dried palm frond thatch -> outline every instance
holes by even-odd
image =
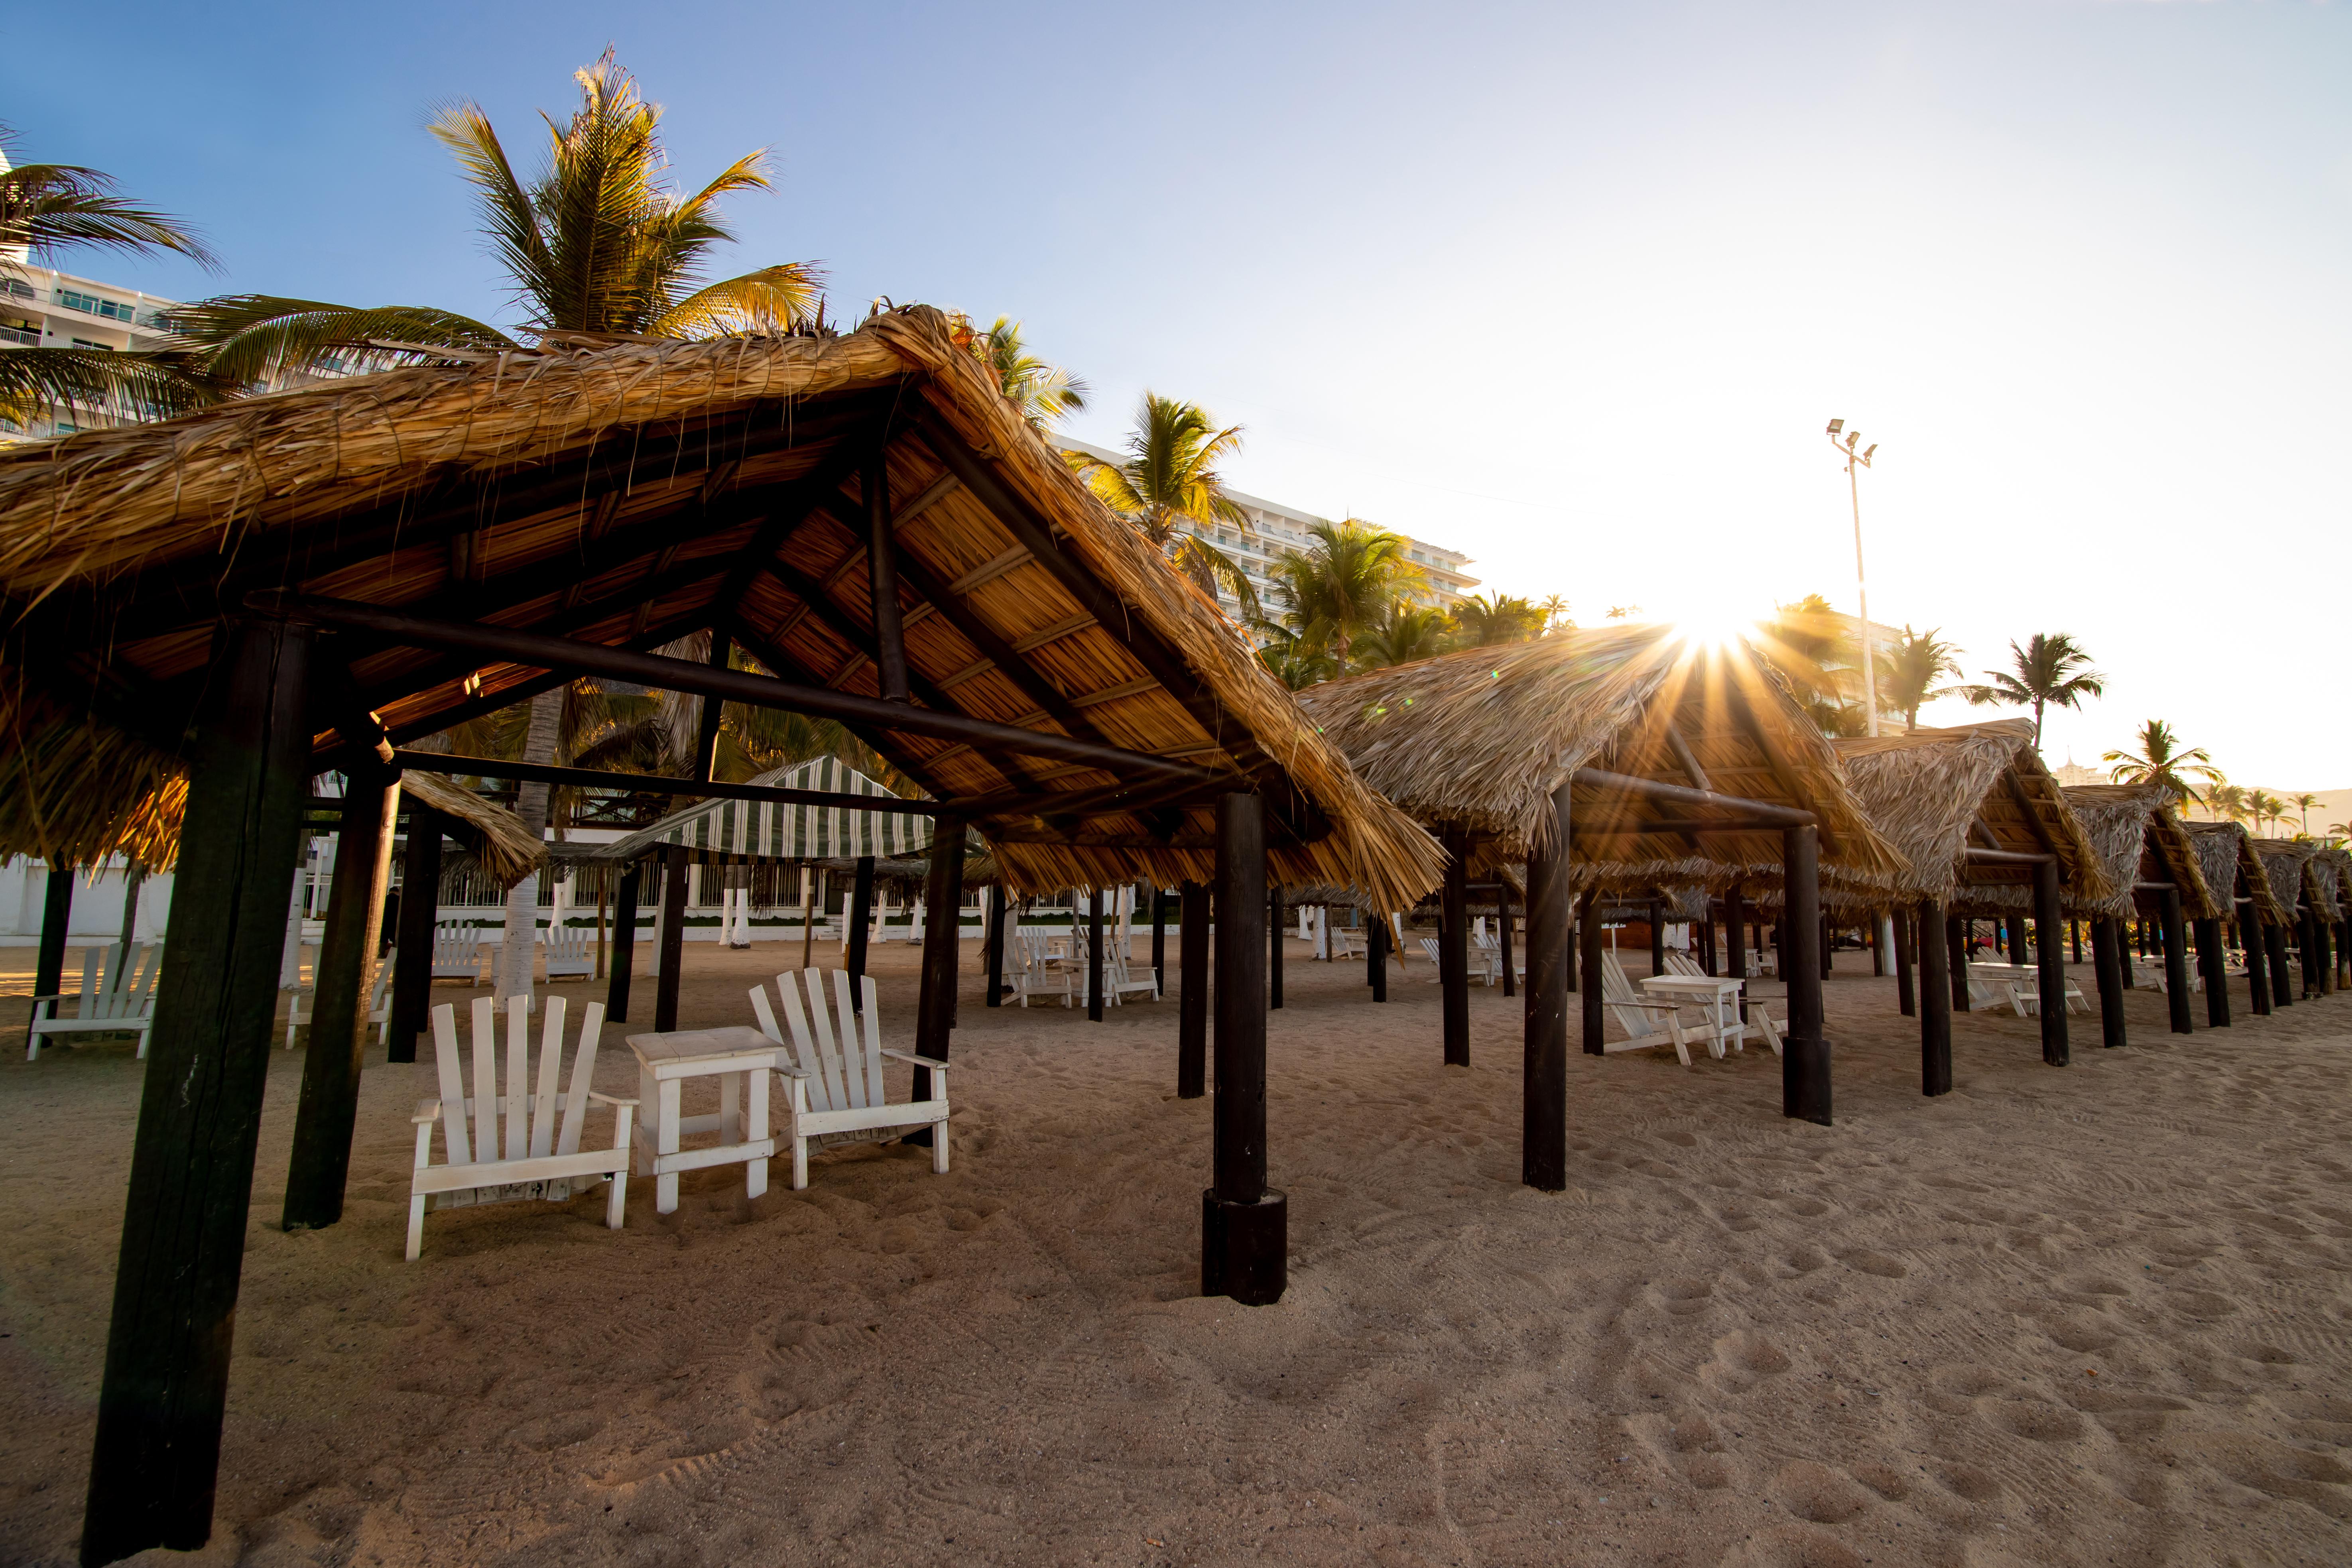
[[[1876,828],[1900,850],[1908,868],[1896,876],[1857,875],[1824,863],[1824,900],[1849,908],[1876,908],[1891,902],[1933,899],[1966,915],[1972,901],[1990,909],[2012,888],[2023,901],[2032,880],[2030,866],[1969,861],[1969,847],[2056,855],[2068,903],[2089,909],[2117,896],[2097,854],[2032,743],[2032,723],[2021,719],[1833,742],[1850,785]]]
[[[1772,673],[1740,643],[1696,647],[1666,626],[1634,626],[1559,634],[1527,643],[1471,649],[1314,686],[1299,693],[1300,704],[1367,783],[1425,825],[1459,824],[1473,836],[1469,875],[1484,877],[1546,845],[1552,831],[1551,793],[1582,767],[1690,787],[1691,774],[1672,749],[1678,737],[1716,793],[1814,811],[1822,825],[1822,863],[1892,878],[1903,862],[1865,817],[1848,791],[1834,752]],[[1571,879],[1576,886],[1643,894],[1658,887],[1717,887],[1739,879],[1776,886],[1780,874],[1781,836],[1772,827],[1689,836],[1636,832],[1643,825],[1691,815],[1687,808],[1580,784],[1571,792]]]
[[[2197,853],[2205,882],[2218,901],[2227,902],[2231,919],[2237,914],[2235,900],[2242,895],[2252,899],[2264,924],[2291,924],[2291,913],[2282,908],[2255,849],[2254,841],[2242,824],[2231,822],[2185,822],[2182,826]]]
[[[2097,853],[2115,895],[2099,905],[2068,900],[2068,913],[2124,919],[2153,910],[2153,900],[2144,906],[2134,900],[2133,887],[2140,880],[2170,880],[2179,891],[2184,917],[2192,920],[2221,918],[2227,914],[2205,878],[2201,859],[2177,812],[2178,796],[2162,784],[2067,786],[2063,793]]]
[[[871,639],[856,461],[880,441],[906,595],[913,574],[939,585],[956,613],[906,610],[906,653],[921,705],[1176,758],[1297,805],[1300,832],[1268,835],[1276,880],[1348,882],[1387,908],[1408,903],[1439,878],[1438,847],[1352,774],[1221,612],[1065,467],[927,306],[887,312],[845,337],[573,342],[330,383],[161,422],[0,449],[0,626],[6,633],[0,724],[18,743],[0,806],[0,853],[111,845],[138,828],[168,837],[182,745],[216,620],[257,590],[286,589],[611,646],[649,647],[719,621],[780,677],[868,697],[880,689],[857,639]],[[1165,884],[1213,876],[1213,805],[1197,795],[1174,814],[1106,810],[982,821],[1011,887],[1043,889],[1150,875]],[[399,743],[535,689],[539,669],[390,645],[354,653],[350,679]],[[875,733],[892,764],[940,795],[1087,795],[1124,782],[1100,768],[1028,766],[887,726]]]
[[[508,889],[549,862],[549,846],[534,836],[517,815],[437,774],[409,770],[402,774],[401,790],[417,803],[445,814],[458,825],[456,834],[472,853],[485,877]]]
[[[2308,891],[2305,869],[2321,847],[2310,841],[2252,837],[2248,840],[2281,914],[2281,923],[2293,927],[2297,907],[2304,901]]]

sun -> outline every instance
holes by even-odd
[[[1690,646],[1704,647],[1719,647],[1752,635],[1758,618],[1751,608],[1726,595],[1712,595],[1700,591],[1684,595],[1669,605],[1662,617],[1673,626],[1678,637]]]

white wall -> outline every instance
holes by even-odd
[[[47,869],[42,861],[23,858],[0,864],[0,947],[37,946],[39,938],[47,891]],[[68,942],[118,940],[121,934],[126,881],[124,863],[118,858],[94,874],[78,873],[68,927]],[[135,941],[158,941],[163,934],[168,919],[172,876],[152,874],[141,884]]]

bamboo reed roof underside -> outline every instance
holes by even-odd
[[[1900,850],[1907,868],[1896,875],[1861,875],[1823,864],[1823,901],[1834,908],[1868,909],[1932,898],[1960,915],[2030,906],[2032,865],[1971,860],[1969,848],[2056,856],[2068,906],[2090,910],[2119,896],[2079,821],[2033,746],[2032,724],[2023,719],[1832,742],[1853,791],[1878,831]]]
[[[2254,847],[2254,840],[2241,823],[2230,822],[2189,822],[2182,825],[2199,856],[2206,884],[2218,897],[2228,900],[2234,918],[2237,897],[2251,898],[2265,924],[2291,924],[2291,913],[2281,905]]]
[[[1641,626],[1562,633],[1528,643],[1467,650],[1321,684],[1299,693],[1301,704],[1369,784],[1425,825],[1460,824],[1472,835],[1471,876],[1479,878],[1545,844],[1552,831],[1551,794],[1584,767],[1814,813],[1822,824],[1822,863],[1888,879],[1902,871],[1901,856],[1873,828],[1848,791],[1835,755],[1774,674],[1743,644],[1696,645],[1666,626]],[[1737,879],[1778,886],[1783,852],[1780,829],[1752,824],[1733,832],[1712,809],[1577,782],[1570,793],[1571,882],[1610,892],[1645,893],[1657,888],[1726,887]],[[1668,823],[1710,824],[1706,831],[1660,831]],[[1675,752],[1679,738],[1697,773]]]
[[[173,421],[26,444],[0,452],[0,578],[7,633],[0,713],[15,743],[0,770],[0,851],[87,857],[175,823],[179,756],[220,617],[268,589],[369,604],[416,616],[643,650],[715,626],[782,680],[880,697],[861,468],[883,455],[913,705],[1193,764],[1216,782],[1087,800],[1134,781],[1111,770],[869,725],[859,735],[935,797],[1027,801],[979,820],[1014,889],[1043,889],[1150,875],[1167,882],[1211,877],[1215,794],[1254,788],[1265,796],[1271,874],[1283,880],[1346,882],[1388,908],[1407,903],[1439,879],[1443,853],[1402,812],[1364,787],[1213,604],[1092,495],[1024,423],[929,307],[908,307],[843,337],[624,342],[509,353],[478,364],[397,371],[226,405]],[[315,713],[320,766],[344,753],[334,723],[373,710],[396,744],[533,695],[562,676],[346,630],[320,641],[345,689]]]

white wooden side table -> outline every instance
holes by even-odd
[[[746,1165],[746,1196],[758,1197],[768,1189],[768,1163],[778,1145],[770,1130],[770,1073],[782,1066],[779,1046],[755,1027],[730,1026],[715,1029],[632,1035],[625,1041],[639,1061],[641,1119],[634,1131],[636,1175],[655,1177],[656,1211],[667,1214],[677,1208],[679,1172],[737,1163]],[[688,1079],[718,1077],[720,1107],[715,1114],[681,1115],[682,1089]],[[718,1132],[718,1144],[688,1149],[680,1147],[685,1134]]]

